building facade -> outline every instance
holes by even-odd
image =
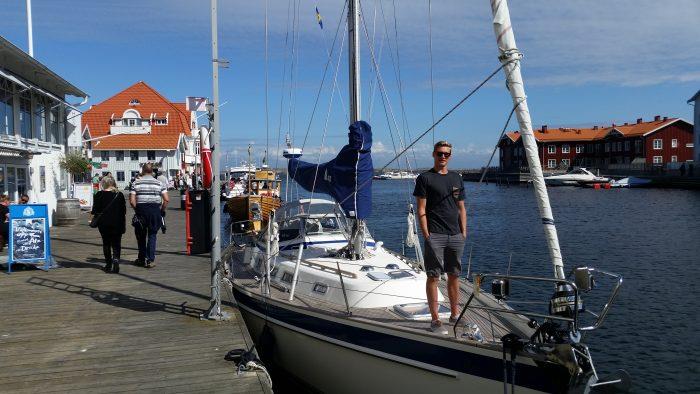
[[[634,165],[669,165],[669,163],[693,162],[693,125],[682,119],[656,116],[654,120],[645,122],[640,118],[634,123],[614,124],[608,127],[576,128],[562,128],[550,129],[545,125],[534,132],[538,147],[541,164],[544,170],[566,170],[574,166],[604,169]],[[502,171],[517,171],[526,169],[527,165],[520,133],[516,131],[506,133],[499,143],[500,153],[500,167]],[[681,164],[670,164],[672,166]]]
[[[101,175],[111,173],[117,182],[119,188],[125,188],[146,162],[153,163],[172,179],[179,172],[192,171],[192,167],[195,163],[194,152],[199,148],[199,141],[195,139],[197,127],[195,113],[187,110],[184,103],[172,102],[144,82],[140,81],[98,104],[92,106],[83,114],[82,121],[83,142],[88,155],[95,164],[93,172]]]
[[[67,141],[79,134],[80,112],[76,107],[87,100],[86,94],[8,41],[0,36],[0,121],[0,194],[6,194],[13,201],[17,201],[23,193],[29,196],[30,202],[43,203],[48,205],[50,223],[55,212],[58,199],[67,197],[69,186],[69,175],[59,167],[59,161],[68,149]],[[69,100],[82,103],[71,104],[67,100],[71,95],[74,99]]]

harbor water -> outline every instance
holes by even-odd
[[[700,257],[700,192],[664,189],[625,189],[599,190],[569,187],[549,188],[550,196],[566,269],[586,265],[624,275],[624,282],[620,293],[602,328],[585,335],[600,375],[624,368],[633,376],[633,392],[646,393],[697,392],[700,375],[700,342],[696,334],[699,321],[700,299],[698,288]],[[465,183],[468,211],[468,244],[465,250],[464,273],[470,260],[470,272],[508,272],[515,275],[552,276],[552,269],[532,188],[521,186],[504,187],[491,184]],[[373,236],[395,251],[401,251],[406,232],[407,204],[413,202],[411,181],[396,180],[373,182],[373,214],[367,223]],[[598,311],[604,303],[609,289],[601,279],[601,288],[583,296],[588,308]],[[528,295],[534,290],[513,284],[511,296]]]

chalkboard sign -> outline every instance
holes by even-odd
[[[18,263],[33,264],[37,265],[44,264],[44,269],[49,270],[51,259],[48,214],[48,209],[46,204],[26,204],[24,205],[9,205],[9,211],[10,215],[9,219],[8,260],[8,272],[11,272],[11,267],[13,263]]]

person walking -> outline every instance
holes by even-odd
[[[119,273],[120,268],[121,242],[122,236],[125,232],[126,228],[126,201],[124,195],[117,188],[114,178],[110,176],[104,176],[101,181],[101,190],[95,194],[91,215],[100,215],[97,219],[97,227],[100,233],[102,239],[103,251],[105,259],[105,272]]]
[[[158,180],[153,175],[153,168],[151,163],[145,163],[142,168],[142,175],[139,179],[135,181],[129,197],[130,205],[135,209],[135,218],[132,222],[135,228],[135,233],[139,247],[138,257],[134,264],[151,268],[155,266],[155,256],[157,233],[163,224],[162,217],[169,201],[166,187]]]
[[[4,195],[0,195],[0,252],[3,251],[5,245],[9,240],[9,210],[10,200],[8,196],[3,194]]]
[[[417,209],[421,231],[424,237],[425,265],[427,277],[426,294],[432,319],[430,330],[447,336],[448,332],[440,320],[438,309],[438,292],[437,285],[441,275],[447,273],[448,281],[447,285],[451,314],[449,321],[455,324],[459,311],[459,278],[461,271],[461,261],[467,233],[466,209],[464,203],[465,196],[462,178],[458,173],[448,170],[448,165],[452,152],[452,145],[444,140],[435,143],[432,155],[434,160],[433,168],[419,175],[413,193],[417,200]]]

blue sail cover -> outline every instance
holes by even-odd
[[[300,186],[306,190],[330,195],[335,201],[339,203],[347,216],[365,220],[371,213],[371,187],[373,172],[373,165],[371,155],[372,134],[370,125],[364,121],[357,121],[350,126],[348,135],[349,141],[341,150],[335,159],[319,165],[291,158],[288,163],[288,173]]]

